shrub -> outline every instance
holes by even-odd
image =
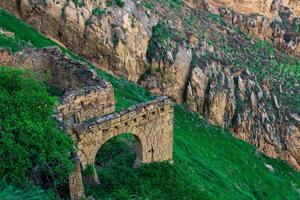
[[[110,7],[113,6],[114,1],[117,5],[117,6],[122,7],[124,7],[125,3],[125,0],[107,0],[106,2],[106,6]]]
[[[125,1],[123,0],[115,0],[116,4],[120,7],[124,7],[125,3]]]
[[[106,9],[96,8],[94,9],[93,9],[92,13],[93,15],[97,15],[101,16],[102,15],[106,15],[107,14],[107,10]]]
[[[44,191],[40,189],[36,188],[28,188],[25,190],[17,188],[11,185],[10,186],[6,186],[5,183],[0,183],[0,199],[3,200],[42,200],[40,199],[47,200],[53,200],[57,199],[57,198],[53,192],[49,191]]]
[[[84,5],[84,1],[82,0],[73,0],[74,3],[76,7],[83,7]]]
[[[67,174],[72,171],[73,166],[69,156],[73,146],[71,139],[58,128],[56,123],[52,116],[54,107],[56,102],[56,98],[49,95],[46,90],[45,86],[32,78],[32,73],[18,69],[12,69],[5,67],[0,67],[0,138],[0,177],[4,177],[4,181],[20,186],[25,186],[31,183],[42,186],[44,188],[54,188],[67,180]]]
[[[178,49],[178,45],[180,41],[177,31],[175,28],[171,28],[169,24],[165,22],[160,22],[154,27],[153,27],[151,40],[150,39],[147,51],[147,58],[150,63],[153,59],[157,61],[163,60],[161,61],[167,62],[169,58],[168,57],[168,53],[169,51],[172,55],[174,60],[175,59]]]

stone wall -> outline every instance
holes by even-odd
[[[93,173],[82,177],[87,183],[92,185],[99,184],[99,180],[95,168],[95,161],[96,155],[102,145],[114,137],[124,133],[131,133],[134,135],[136,142],[136,159],[134,163],[134,167],[138,167],[142,163],[146,163],[167,161],[172,162],[173,144],[173,111],[172,102],[166,97],[160,97],[147,103],[139,104],[123,110],[119,112],[115,112],[83,123],[72,125],[68,133],[75,139],[77,146],[77,153],[82,169],[87,169],[88,167],[92,167]],[[81,186],[83,181],[80,171],[76,170],[70,177],[70,191],[72,199],[80,199],[84,195],[83,188]],[[77,168],[80,167],[78,163]]]
[[[57,107],[57,119],[60,121],[69,122],[66,124],[78,123],[94,117],[114,112],[115,108],[115,103],[113,89],[110,83],[99,77],[97,75],[95,71],[90,69],[86,64],[76,61],[69,57],[62,54],[61,50],[56,47],[48,47],[50,48],[32,49],[26,49],[14,54],[8,49],[0,49],[0,65],[6,65],[29,69],[38,74],[41,81],[44,81],[65,93],[61,98],[61,105]]]
[[[72,127],[71,134],[77,139],[78,156],[84,169],[89,165],[94,165],[96,155],[100,147],[110,139],[122,133],[131,133],[135,135],[138,146],[136,165],[140,163],[147,163],[161,161],[172,160],[173,128],[173,110],[171,101],[167,97],[162,97],[147,103],[139,104],[124,110],[100,117],[90,122],[83,123]]]
[[[70,193],[71,199],[77,200],[85,198],[85,195],[81,171],[89,166],[94,166],[95,159],[97,152],[103,144],[113,137],[123,133],[131,133],[135,136],[137,147],[137,156],[134,166],[136,167],[143,163],[167,161],[172,161],[173,141],[173,111],[172,102],[166,97],[161,97],[147,103],[139,104],[123,110],[119,112],[115,112],[115,107],[114,92],[111,84],[99,77],[95,71],[90,69],[86,64],[76,61],[63,54],[59,48],[55,47],[35,49],[26,49],[14,54],[8,49],[0,49],[0,65],[13,66],[32,70],[38,74],[39,79],[57,88],[63,92],[59,106],[57,106],[55,116],[61,123],[62,128],[73,137],[77,148],[77,155],[76,170],[70,175],[69,180]],[[99,180],[94,169],[94,176],[84,176],[83,178],[91,184],[98,184]]]
[[[60,121],[65,120],[65,124],[67,120],[69,124],[82,122],[91,118],[97,117],[101,115],[114,112],[115,108],[115,102],[113,93],[113,89],[109,87],[104,89],[99,87],[84,87],[86,88],[75,91],[66,92],[62,98],[61,105],[57,107],[57,119]]]

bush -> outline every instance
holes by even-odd
[[[48,94],[44,85],[39,82],[32,79],[32,73],[18,69],[12,69],[5,67],[0,67],[0,138],[0,177],[4,177],[4,181],[20,186],[25,186],[33,183],[44,188],[54,188],[67,181],[68,173],[72,171],[73,165],[69,157],[73,147],[71,139],[58,128],[56,123],[52,116],[54,107],[57,100]]]
[[[49,191],[44,191],[40,189],[36,188],[29,188],[25,190],[17,188],[13,186],[5,186],[5,183],[1,182],[0,185],[0,199],[3,200],[42,200],[40,199],[47,200],[53,200],[57,199],[56,195],[53,192]]]
[[[100,15],[98,16],[106,15],[107,14],[107,10],[106,9],[96,8],[94,10],[93,8],[92,14],[95,15]]]
[[[116,0],[116,4],[120,7],[124,7],[125,3],[125,1],[123,0]]]
[[[84,1],[82,0],[73,0],[74,3],[76,7],[83,7],[84,5]]]
[[[169,51],[172,55],[174,60],[178,51],[178,47],[180,40],[176,29],[175,28],[171,28],[169,24],[165,22],[159,22],[152,30],[152,37],[150,38],[148,47],[147,52],[147,58],[149,62],[153,61],[153,60],[157,61],[161,61],[161,60],[165,62],[169,61],[168,55]]]

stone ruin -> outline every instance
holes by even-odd
[[[115,104],[114,93],[112,85],[98,76],[94,70],[89,69],[88,65],[82,63],[74,60],[63,54],[59,48],[55,47],[50,47],[39,49],[26,49],[14,54],[8,49],[0,49],[0,65],[15,66],[32,70],[38,73],[40,79],[58,88],[64,93],[61,99],[60,104],[56,109],[55,117],[60,122],[62,127],[75,141],[77,150],[77,155],[76,170],[70,175],[69,182],[71,199],[75,200],[85,198],[83,179],[87,180],[88,184],[99,184],[99,179],[96,174],[94,166],[96,154],[103,144],[115,136],[125,133],[132,133],[136,141],[136,159],[133,166],[137,167],[142,163],[147,163],[164,161],[168,161],[172,162],[173,140],[173,108],[172,103],[167,97],[159,97],[152,101],[135,105],[129,108],[119,111],[115,111]],[[94,175],[86,177],[82,177],[81,171],[91,166],[94,171]]]

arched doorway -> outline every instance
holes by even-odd
[[[101,183],[101,177],[104,177],[109,183],[109,177],[105,177],[107,174],[115,173],[122,173],[126,169],[134,167],[134,168],[139,167],[143,160],[143,147],[142,143],[140,139],[137,135],[130,133],[123,133],[113,137],[104,142],[100,147],[97,152],[95,156],[95,161],[93,165],[88,165],[84,171],[82,172],[84,183],[88,185],[96,185]]]

